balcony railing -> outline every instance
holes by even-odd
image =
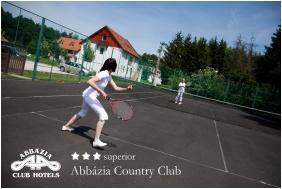
[[[94,43],[101,45],[109,46],[109,42],[100,40],[92,39],[91,42]]]

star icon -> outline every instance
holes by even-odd
[[[94,156],[94,160],[100,160],[100,156],[102,156],[100,154],[96,152],[93,156]]]
[[[90,153],[89,155],[86,151],[85,154],[81,155],[83,156],[83,160],[89,160]]]
[[[70,156],[74,157],[73,158],[74,161],[75,159],[78,160],[78,158],[79,154],[77,154],[76,152]]]

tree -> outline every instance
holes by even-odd
[[[252,54],[252,49],[251,51],[249,47],[254,47],[254,41],[252,36],[251,41],[250,45],[244,41],[242,36],[239,34],[235,43],[235,48],[231,48],[228,52],[227,60],[228,62],[228,67],[222,70],[228,71],[223,75],[235,81],[242,83],[248,84],[257,85],[253,72],[254,68],[252,60],[252,57],[250,57],[250,54]]]
[[[46,40],[50,43],[55,40],[58,40],[60,37],[61,36],[59,31],[57,30],[55,30],[51,27],[45,26],[44,29],[44,33],[43,35]],[[40,30],[40,29],[39,27],[37,35],[39,34]]]
[[[219,67],[219,45],[217,39],[217,37],[213,38],[209,41],[208,47],[209,45],[209,49],[210,67],[218,69]]]
[[[16,28],[14,26],[14,20],[11,13],[7,12],[6,13],[2,7],[1,8],[1,30],[3,30],[4,31],[6,35],[5,36],[6,39],[11,42],[12,41],[15,39],[15,34]]]
[[[2,7],[1,8],[1,30],[6,33],[5,34],[5,38],[12,44],[12,43],[16,45],[17,47],[21,47],[22,49],[27,48],[32,44],[34,44],[34,41],[38,41],[39,34],[40,32],[41,24],[35,23],[32,19],[23,17],[22,15],[15,17],[13,17],[11,13],[7,11],[6,13]],[[44,31],[43,35],[45,39],[48,43],[50,43],[54,40],[58,40],[60,36],[65,37],[73,36],[73,38],[78,38],[78,36],[77,35],[73,35],[73,33],[68,34],[65,31],[61,33],[61,32],[45,25],[44,27]],[[30,47],[29,51],[34,51]]]
[[[48,54],[49,56],[49,45],[47,41],[43,38],[40,49],[41,53],[41,57],[45,58],[49,58]]]
[[[32,19],[29,19],[22,16],[18,16],[20,17],[16,17],[15,19],[19,19],[19,23],[18,27],[17,34],[16,38],[17,44],[21,44],[24,48],[28,43],[29,45],[30,41],[34,40],[36,35],[38,38],[38,34],[40,30],[41,25],[36,25]]]
[[[183,61],[179,61],[180,67],[180,69],[185,70],[193,71],[196,70],[195,58],[196,54],[194,46],[195,42],[197,39],[195,38],[193,43],[191,34],[188,34],[185,38],[182,43],[183,43],[182,48],[180,45],[179,49],[181,50],[180,52],[180,56],[182,60]]]
[[[156,66],[158,57],[154,54],[150,54],[144,53],[142,54],[144,55],[140,56],[142,60],[143,61],[148,63],[152,65],[152,66]]]
[[[222,39],[219,44],[218,55],[218,67],[216,69],[221,73],[222,68],[226,67],[227,65],[227,45],[226,41],[225,41]]]
[[[95,57],[94,52],[95,52],[91,47],[91,43],[88,43],[87,48],[86,46],[84,60],[88,62],[92,62],[93,61]]]
[[[191,81],[193,86],[190,90],[188,87],[188,90],[194,94],[201,95],[201,96],[210,97],[221,100],[223,99],[224,94],[223,92],[226,86],[225,85],[224,81],[224,77],[218,73],[215,69],[210,67],[206,67],[206,68],[198,70],[198,73],[193,73],[190,78],[189,81]]]
[[[281,25],[278,25],[278,28],[271,38],[272,44],[271,42],[270,47],[265,46],[266,52],[264,57],[260,57],[259,60],[256,71],[256,76],[257,80],[261,83],[267,83],[271,85],[273,89],[277,90],[281,90]]]
[[[173,68],[181,69],[181,64],[182,66],[184,61],[183,58],[183,42],[184,38],[181,32],[178,32],[173,40],[167,45],[165,50],[164,51],[163,64],[168,67]]]
[[[54,58],[57,59],[59,59],[59,56],[62,55],[62,49],[59,45],[56,40],[54,40],[50,43],[49,48],[49,50]]]
[[[69,36],[66,31],[65,31],[61,33],[61,37],[69,37]]]
[[[35,40],[33,40],[29,43],[28,44],[26,47],[27,52],[31,54],[36,54],[37,45],[37,41]]]
[[[202,37],[198,40],[197,45],[197,57],[196,70],[190,70],[193,71],[193,72],[199,70],[197,69],[202,69],[208,66],[210,61],[209,59],[208,48],[207,40],[204,38]]]

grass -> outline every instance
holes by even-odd
[[[59,64],[59,62],[58,61],[54,59],[54,61],[47,58],[40,58],[38,61],[38,62],[46,64],[52,66],[53,63],[53,66],[58,66]],[[35,60],[35,55],[31,54],[31,56],[27,57],[27,60],[32,61],[34,62]]]
[[[77,82],[83,83],[85,83],[91,78],[87,76],[81,76],[80,82],[78,76],[79,75],[65,74],[57,74],[53,73],[52,72],[51,77],[49,72],[41,72],[37,71],[35,79],[41,81],[55,81],[73,83],[79,83]],[[120,86],[135,85],[138,83],[130,80],[128,80],[114,76],[113,77],[113,78],[116,84]],[[15,73],[4,74],[6,73],[1,73],[1,79],[22,79],[20,78],[15,76],[9,75]],[[23,74],[23,76],[31,79],[32,77],[33,71],[25,70]]]
[[[47,58],[40,58],[38,62],[51,66],[59,67],[60,64],[57,60],[53,59],[55,60],[51,60]],[[27,56],[27,60],[34,62],[35,61],[35,57],[36,55],[31,54],[28,58]],[[96,75],[96,72],[94,71],[93,70],[91,74],[93,75]]]
[[[81,82],[82,83],[86,83],[90,78],[87,76],[81,76],[80,82],[78,76],[79,75],[67,74],[58,74],[52,73],[51,76],[49,72],[41,72],[37,71],[35,79],[37,80],[46,81],[58,81],[62,82],[62,81],[66,82],[75,83]],[[126,79],[114,76],[113,77],[113,78],[116,84],[121,86],[134,85],[144,85],[137,82]],[[49,65],[58,66],[59,62],[55,60],[54,61],[49,59],[44,58],[40,58],[40,63],[43,63]],[[15,73],[9,72],[10,74],[1,73],[1,79],[21,79],[21,78],[10,75]],[[24,71],[23,76],[31,79],[32,77],[33,71],[25,70]],[[35,61],[35,55],[32,54],[32,55],[26,58],[28,59],[26,60]],[[141,80],[141,81],[149,84],[148,81]],[[94,73],[93,71],[93,75],[96,75],[95,71]]]
[[[50,74],[49,72],[36,72],[36,78],[37,80],[48,81],[58,81],[71,82],[86,82],[90,79],[89,78],[88,76],[81,76],[81,77],[80,81],[79,81],[79,77],[78,75],[66,74],[58,74],[54,73]],[[27,77],[32,78],[33,71],[25,70],[24,72],[24,76]]]
[[[78,75],[64,74],[56,74],[54,73],[50,75],[50,73],[44,72],[37,72],[36,75],[35,79],[37,80],[44,81],[58,81],[62,82],[62,81],[66,82],[70,82],[75,83],[79,82],[79,80]],[[14,73],[4,74],[6,73],[1,73],[1,79],[22,79],[20,78],[15,76],[9,75]],[[23,77],[32,78],[33,71],[25,70],[23,74]],[[81,76],[80,82],[83,83],[83,82],[87,82],[89,79],[89,77],[87,76]]]
[[[9,74],[1,73],[1,79],[18,79],[18,77],[13,76]]]

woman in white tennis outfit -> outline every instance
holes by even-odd
[[[185,79],[181,79],[183,80],[179,83],[178,88],[179,86],[178,93],[175,99],[175,103],[177,103],[179,99],[179,105],[180,104],[182,104],[182,100],[183,94],[185,91],[186,84],[185,83]]]
[[[109,82],[115,91],[122,91],[131,90],[132,86],[130,85],[126,88],[118,87],[115,83],[112,78],[111,73],[115,72],[117,65],[115,59],[109,57],[105,62],[100,71],[96,76],[88,80],[89,87],[83,91],[82,98],[83,96],[83,101],[81,110],[71,118],[67,124],[62,127],[62,131],[71,131],[75,130],[69,126],[74,123],[81,118],[85,117],[90,110],[96,112],[99,117],[99,121],[97,122],[95,136],[94,135],[93,147],[99,147],[106,146],[108,143],[103,143],[100,139],[101,132],[106,120],[108,120],[108,115],[104,108],[101,104],[97,98],[101,95],[104,99],[108,95],[103,91]]]

